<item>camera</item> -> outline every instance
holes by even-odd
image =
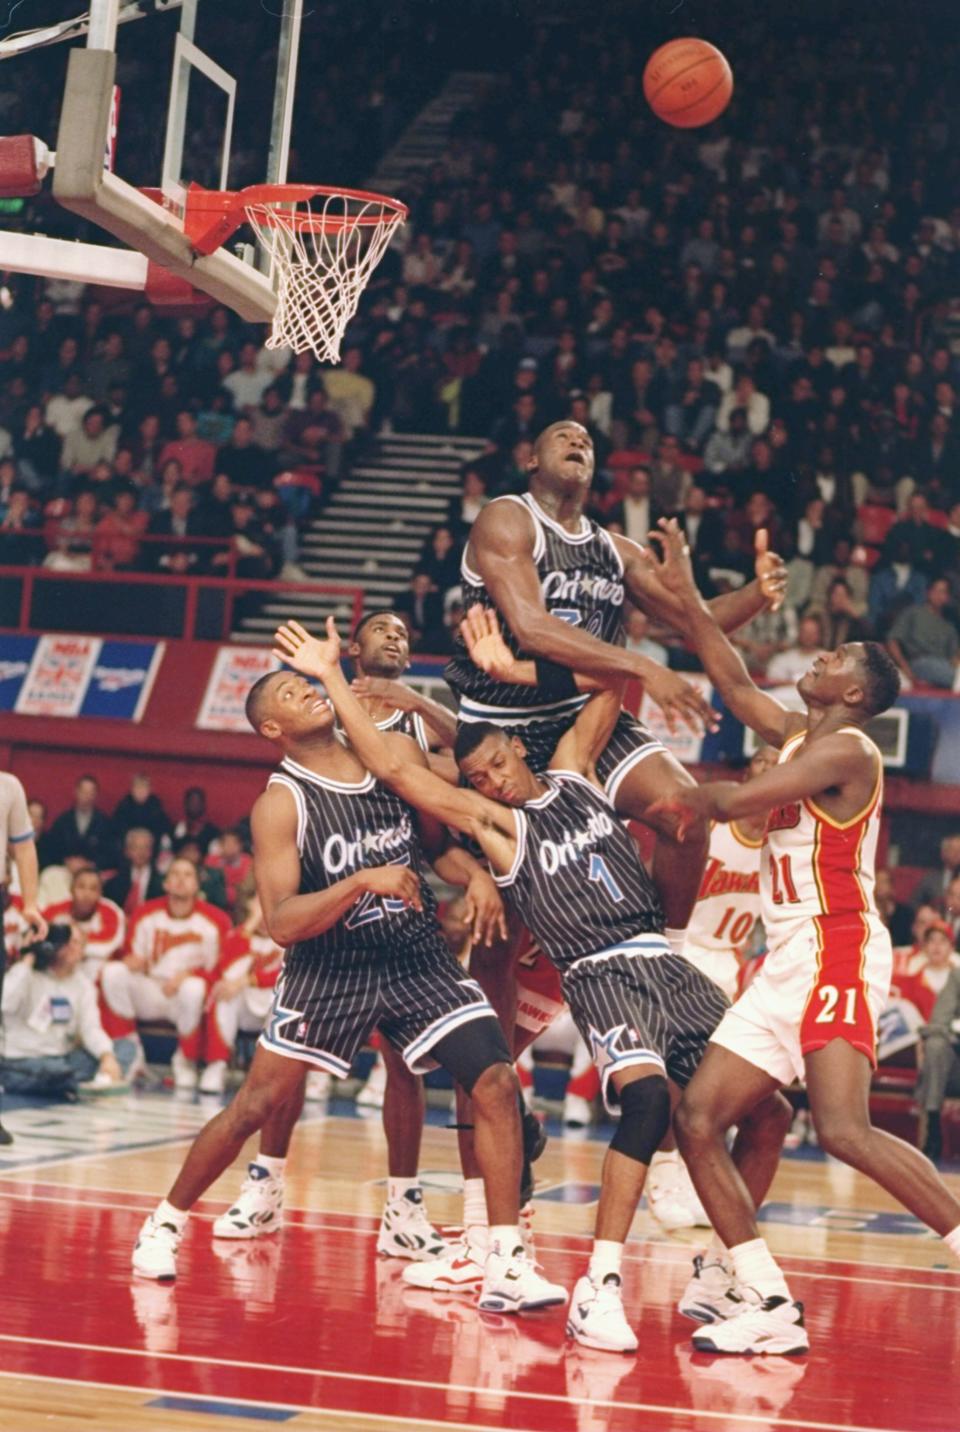
[[[45,938],[23,947],[20,954],[33,956],[33,969],[41,972],[50,968],[56,961],[58,954],[70,941],[72,934],[70,926],[62,924],[51,925]]]

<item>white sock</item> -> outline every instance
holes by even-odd
[[[463,1212],[465,1228],[482,1227],[487,1228],[487,1210],[486,1205],[484,1183],[482,1178],[464,1179],[463,1192]]]
[[[729,1252],[715,1232],[703,1255],[705,1263],[719,1263],[732,1272]]]
[[[682,954],[686,936],[686,929],[665,928],[663,934],[673,954],[678,955]]]
[[[615,1276],[620,1281],[624,1245],[617,1241],[596,1239],[593,1245],[588,1271],[588,1275],[595,1286],[600,1287],[608,1277]]]
[[[490,1249],[504,1256],[510,1257],[518,1249],[522,1249],[522,1239],[518,1225],[491,1225],[490,1230]]]
[[[764,1299],[771,1297],[791,1297],[785,1278],[762,1237],[757,1238],[731,1248],[729,1252],[738,1282],[754,1289]]]
[[[404,1198],[408,1193],[413,1192],[420,1193],[419,1177],[407,1178],[388,1177],[387,1199],[391,1203]],[[422,1202],[422,1197],[409,1200],[411,1202]]]
[[[960,1260],[960,1224],[958,1226],[945,1235],[942,1240],[958,1260]]]
[[[183,1230],[188,1219],[189,1211],[176,1208],[165,1198],[158,1206],[154,1213],[154,1218],[157,1223],[165,1223],[172,1224],[179,1232]]]
[[[657,1167],[662,1167],[666,1165],[670,1165],[676,1167],[679,1165],[679,1151],[675,1149],[666,1151],[662,1150],[657,1150],[652,1156],[649,1167],[651,1170]]]
[[[258,1151],[254,1162],[259,1166],[265,1168],[270,1176],[277,1179],[282,1179],[284,1175],[286,1157],[269,1156]]]

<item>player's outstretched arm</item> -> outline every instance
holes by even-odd
[[[662,710],[671,728],[679,718],[697,729],[714,718],[700,692],[683,678],[643,656],[602,641],[546,611],[533,554],[532,537],[528,519],[514,503],[493,503],[483,510],[471,529],[470,546],[472,557],[492,601],[521,646],[531,654],[606,683],[613,679],[639,679]]]
[[[651,545],[648,560],[656,569],[662,583],[681,603],[683,615],[681,628],[690,640],[714,686],[735,716],[752,729],[766,742],[778,747],[804,725],[804,719],[759,689],[752,680],[740,655],[725,636],[696,588],[687,545],[675,519],[662,519],[659,531],[650,533]]]
[[[623,684],[598,691],[590,698],[579,713],[573,726],[560,738],[550,762],[550,769],[571,770],[590,777],[595,777],[595,763],[608,744],[622,708]]]
[[[779,555],[769,551],[765,541],[762,548],[758,547],[755,557],[755,580],[736,591],[710,599],[707,606],[721,630],[726,633],[734,632],[764,609],[778,610],[785,596],[787,579],[786,567]],[[647,550],[621,534],[613,538],[624,562],[626,587],[645,614],[683,631],[683,606],[674,591],[664,583]]]
[[[256,886],[268,931],[277,943],[284,946],[316,936],[331,928],[346,914],[363,894],[368,892],[400,899],[417,909],[421,908],[419,881],[409,867],[387,865],[359,870],[319,892],[300,894],[301,867],[297,844],[297,810],[291,793],[279,784],[270,787],[258,798],[251,815]]]
[[[554,664],[515,657],[504,639],[498,614],[495,609],[475,604],[468,609],[462,620],[459,631],[473,663],[496,680],[506,684],[531,686],[544,684],[544,666],[553,668]],[[568,684],[571,677],[578,692],[590,692],[602,689],[617,678],[611,678],[607,683],[578,672],[568,673],[566,668],[556,667],[556,673],[565,673]]]
[[[502,823],[510,818],[510,811],[474,792],[455,787],[415,761],[406,759],[398,744],[378,729],[348,685],[340,666],[340,643],[333,617],[327,619],[327,637],[324,642],[310,635],[300,624],[292,621],[280,627],[275,634],[275,655],[301,673],[321,681],[354,750],[366,769],[411,805],[468,834],[483,844],[482,832],[499,818]]]
[[[439,745],[448,748],[452,747],[456,736],[456,717],[449,708],[417,691],[402,681],[376,677],[360,676],[353,679],[352,688],[358,697],[377,697],[390,701],[398,709],[419,715],[434,735]]]
[[[791,802],[818,797],[828,791],[849,790],[855,806],[862,807],[877,777],[875,758],[863,741],[844,731],[818,740],[812,746],[748,782],[717,781],[680,791],[669,799],[655,802],[649,812],[673,815],[677,818],[678,838],[682,841],[690,824],[700,815],[723,823],[766,813]]]

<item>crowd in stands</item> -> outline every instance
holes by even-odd
[[[637,93],[642,57],[614,14],[609,26],[555,25],[524,34],[473,108],[458,115],[444,158],[409,178],[410,222],[380,268],[349,331],[342,367],[320,370],[309,355],[290,361],[222,308],[171,322],[145,303],[110,311],[73,284],[40,284],[0,317],[0,562],[42,560],[49,566],[299,576],[297,531],[330,495],[352,454],[382,426],[484,436],[485,453],[463,473],[463,496],[425,546],[405,604],[421,651],[449,650],[460,548],[485,501],[524,488],[534,439],[549,421],[571,417],[589,427],[598,457],[592,516],[641,540],[660,515],[680,516],[704,591],[717,593],[749,578],[755,531],[764,526],[790,565],[790,595],[780,614],[762,617],[738,638],[753,670],[783,681],[816,649],[868,634],[887,640],[906,680],[951,689],[960,672],[960,220],[957,104],[942,84],[944,35],[911,36],[905,65],[898,28],[839,24],[827,53],[801,30],[787,55],[757,21],[740,47],[736,101],[719,126],[687,133],[659,125]],[[409,93],[368,148],[391,138]],[[312,135],[301,129],[297,164],[310,168]],[[751,83],[775,67],[778,85]]]

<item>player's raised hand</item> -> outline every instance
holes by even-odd
[[[385,865],[362,870],[358,873],[364,890],[378,896],[402,901],[404,905],[422,912],[422,897],[418,878],[408,866],[396,865]]]
[[[711,731],[718,729],[720,718],[697,687],[666,667],[655,667],[652,672],[644,671],[642,678],[645,690],[661,709],[671,734],[676,733],[678,721],[682,721],[698,734],[704,730]]]
[[[478,603],[471,606],[463,618],[460,629],[469,654],[475,665],[498,680],[512,683],[517,681],[516,661],[503,637],[498,616],[494,608],[486,608]]]
[[[390,679],[363,675],[356,677],[351,683],[351,689],[359,699],[374,698],[387,701],[396,709],[407,711],[417,710],[417,694],[403,682]]]
[[[769,535],[767,529],[761,528],[755,533],[755,575],[760,583],[762,593],[773,611],[779,610],[785,598],[787,585],[787,570],[782,558],[777,554],[769,550]]]
[[[676,518],[661,518],[656,529],[647,534],[651,545],[645,552],[646,560],[667,590],[684,600],[697,600],[699,596],[694,578],[689,546]]]
[[[464,906],[465,920],[470,928],[472,944],[492,945],[497,939],[507,939],[507,924],[502,898],[492,877],[485,871],[481,869],[475,872],[464,892]]]
[[[320,639],[310,635],[303,626],[293,620],[280,626],[275,633],[273,655],[305,676],[322,679],[334,668],[339,668],[341,645],[334,618],[329,616],[326,623],[326,639]]]

